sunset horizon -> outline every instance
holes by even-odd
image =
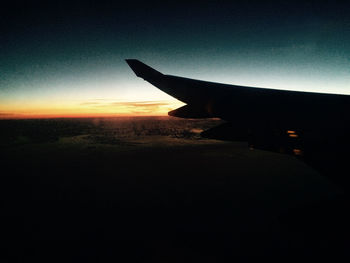
[[[23,119],[46,118],[74,118],[97,117],[115,117],[160,116],[167,116],[169,111],[173,110],[184,105],[185,104],[175,99],[171,100],[166,100],[156,101],[152,100],[134,101],[123,101],[103,99],[94,99],[90,100],[70,103],[65,102],[59,103],[52,103],[52,105],[41,104],[9,105],[0,105],[0,119]]]

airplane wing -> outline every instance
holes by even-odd
[[[170,116],[185,118],[220,118],[227,121],[227,123],[203,132],[201,136],[217,139],[247,141],[250,147],[295,155],[325,174],[334,173],[342,168],[341,163],[347,155],[347,148],[350,144],[349,133],[350,129],[349,120],[350,96],[344,95],[304,92],[291,91],[223,84],[198,80],[163,74],[135,59],[126,59],[128,64],[138,77],[142,78],[166,93],[185,103],[185,106],[169,112]]]

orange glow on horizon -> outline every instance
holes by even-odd
[[[100,113],[102,114],[96,113],[97,114],[88,113],[86,114],[4,114],[0,115],[0,120],[11,119],[41,119],[62,118],[94,118],[115,117],[138,117],[145,116],[143,117],[152,116],[168,116],[166,112],[166,114],[147,114],[143,115],[129,114],[106,114]]]
[[[96,117],[120,117],[143,116],[167,116],[168,112],[184,105],[183,103],[175,100],[173,101],[114,101],[101,99],[99,100],[92,100],[67,103],[60,103],[55,101],[43,103],[25,103],[8,105],[4,104],[0,105],[0,119],[22,119],[45,118],[73,118]]]

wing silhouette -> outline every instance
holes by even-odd
[[[184,118],[220,118],[227,121],[227,123],[203,132],[202,136],[209,138],[228,140],[240,140],[247,141],[250,147],[282,153],[292,154],[303,160],[324,174],[331,175],[336,181],[349,182],[348,178],[341,171],[347,163],[347,154],[350,143],[349,136],[350,127],[349,123],[350,101],[350,96],[333,94],[291,91],[223,84],[163,74],[134,58],[125,60],[137,76],[142,78],[166,93],[185,103],[185,106],[169,112],[169,115]]]

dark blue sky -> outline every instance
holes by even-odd
[[[169,97],[150,85],[136,78],[124,62],[124,58],[137,58],[165,73],[234,84],[273,88],[350,94],[350,6],[338,1],[212,1],[184,2],[178,1],[146,2],[128,1],[128,3],[77,1],[53,3],[27,2],[16,1],[1,11],[0,58],[0,112],[7,114],[20,106],[22,114],[40,104],[43,111],[50,105],[57,108],[68,107],[85,107],[98,100],[110,103],[120,102],[151,101],[172,101]]]

